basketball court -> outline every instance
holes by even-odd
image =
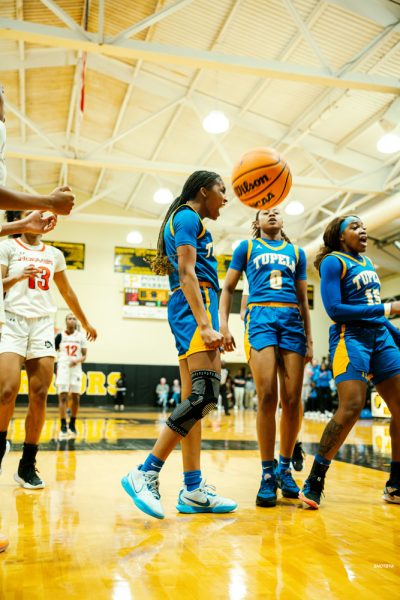
[[[255,503],[260,477],[255,408],[215,410],[203,419],[202,472],[219,493],[238,502],[237,511],[225,514],[181,514],[175,509],[182,482],[182,458],[178,445],[159,476],[165,520],[154,519],[139,511],[121,487],[121,477],[146,459],[169,414],[157,404],[156,387],[164,377],[170,386],[179,375],[177,354],[165,311],[170,296],[167,278],[152,275],[147,262],[155,255],[159,230],[165,212],[193,170],[206,169],[219,173],[226,184],[228,201],[216,222],[205,221],[213,237],[219,280],[223,283],[233,250],[241,240],[250,239],[254,211],[237,198],[247,190],[231,181],[232,168],[242,155],[253,148],[273,147],[291,168],[292,188],[280,207],[287,236],[305,251],[315,359],[327,357],[329,320],[322,304],[318,275],[312,265],[325,227],[335,216],[357,214],[369,229],[368,253],[381,282],[382,303],[400,300],[400,2],[391,0],[134,0],[4,0],[0,1],[0,86],[4,87],[6,139],[0,138],[0,166],[7,165],[7,187],[45,195],[59,185],[70,184],[76,195],[75,207],[43,241],[60,249],[66,258],[68,277],[99,338],[88,345],[76,439],[61,439],[55,382],[53,378],[37,464],[45,489],[25,490],[14,481],[24,439],[28,381],[23,370],[16,409],[8,430],[11,452],[4,458],[0,480],[0,533],[7,537],[10,545],[0,555],[0,600],[78,599],[117,600],[300,598],[309,600],[396,597],[399,578],[400,506],[381,499],[391,462],[390,416],[383,401],[373,393],[368,410],[354,427],[331,465],[319,511],[306,510],[300,501],[279,497],[276,508],[259,508]],[[306,413],[300,435],[306,455],[303,471],[293,473],[300,488],[309,472],[328,418]],[[246,363],[240,306],[243,281],[234,295],[230,326],[238,347],[223,357],[233,377]],[[119,374],[126,374],[125,411],[113,409]],[[62,332],[69,309],[58,292],[55,332]]]

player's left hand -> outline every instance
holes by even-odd
[[[39,211],[32,211],[25,219],[25,232],[33,234],[44,234],[49,232],[53,230],[57,223],[57,218],[54,214],[46,217],[43,216],[43,212]]]
[[[87,323],[84,325],[83,326],[86,331],[86,337],[88,340],[89,341],[95,341],[97,338],[97,332],[95,328],[88,323]]]

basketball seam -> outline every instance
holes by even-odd
[[[246,197],[246,203],[247,203],[253,198],[259,196],[263,193],[267,191],[270,186],[272,185],[279,179],[286,168],[287,167],[287,163],[285,162],[283,168],[276,177],[268,184],[269,185],[261,190],[259,190],[251,196],[250,197]]]
[[[242,177],[243,177],[249,173],[253,172],[255,170],[267,168],[278,165],[281,161],[281,159],[280,158],[277,162],[266,165],[261,165],[255,169],[254,168],[241,174],[236,177],[236,179],[232,180],[232,185],[234,185],[237,180],[238,179]]]
[[[284,193],[285,190],[288,182],[289,176],[291,176],[291,174],[289,170],[286,177],[286,179],[285,184],[281,193],[279,197],[276,201],[277,204],[280,200],[280,199]]]

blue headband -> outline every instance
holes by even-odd
[[[359,217],[354,215],[348,217],[341,223],[339,232],[340,232],[341,235],[343,232],[349,224],[355,221],[359,221]]]

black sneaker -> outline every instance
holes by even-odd
[[[297,441],[295,445],[293,452],[292,460],[292,464],[295,471],[302,471],[303,469],[304,463],[305,453],[302,447],[302,442]]]
[[[390,481],[387,481],[384,489],[383,498],[386,502],[400,504],[400,482],[394,482]]]
[[[305,504],[313,509],[318,509],[321,501],[321,497],[323,493],[325,479],[325,475],[319,475],[311,473],[305,482],[303,488],[299,494],[299,499]]]
[[[10,442],[7,439],[5,449],[3,456],[0,459],[0,476],[2,472],[2,467],[1,469],[2,462],[6,455],[9,453],[11,446]]]
[[[74,425],[69,424],[68,429],[68,435],[69,439],[74,439],[77,437],[77,433],[76,426]]]
[[[15,481],[19,483],[23,488],[28,489],[40,489],[45,488],[45,484],[43,480],[38,476],[38,470],[36,469],[35,462],[31,464],[21,464],[21,460],[19,463],[18,472],[14,474]]]

